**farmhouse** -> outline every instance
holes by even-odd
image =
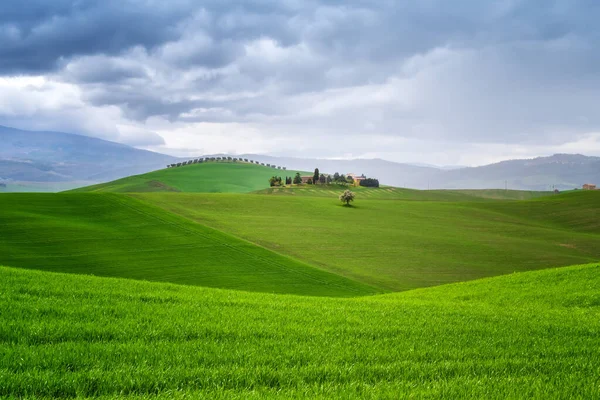
[[[589,184],[584,184],[583,186],[583,190],[596,190],[597,188],[595,184],[591,184],[587,183]]]
[[[310,179],[312,182],[313,176],[311,175],[309,176],[301,176],[302,182],[302,184],[306,184]]]
[[[360,181],[361,181],[367,178],[366,177],[364,174],[361,174],[360,176],[353,173],[348,173],[347,176],[352,178],[354,181],[354,186],[360,186]]]

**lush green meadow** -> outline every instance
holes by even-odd
[[[247,193],[269,187],[269,178],[274,175],[281,176],[294,176],[297,171],[285,171],[254,164],[235,162],[206,162],[208,163],[195,164],[159,170],[144,174],[129,177],[106,183],[75,189],[74,192],[181,192],[204,193]]]
[[[241,195],[215,194],[137,194],[133,196],[188,218],[337,274],[387,290],[397,291],[535,269],[592,262],[600,259],[600,192],[581,192],[528,201],[449,202],[445,201],[393,201],[371,200],[358,196],[354,207],[343,207],[336,197]]]
[[[243,240],[164,211],[123,195],[111,194],[68,193],[64,194],[0,194],[0,264],[44,270],[121,277],[254,291],[332,296],[353,296],[373,293],[377,291],[365,285],[310,266]]]
[[[351,190],[362,199],[377,200],[405,200],[428,201],[480,201],[484,199],[507,200],[524,200],[553,195],[551,192],[545,192],[510,190],[491,189],[475,190],[421,190],[383,186],[376,188],[347,186],[343,186],[338,184],[332,184],[328,185],[295,185],[284,187],[276,187],[263,189],[255,192],[257,194],[264,194],[284,196],[300,196],[323,197],[334,198],[347,189]]]
[[[251,293],[138,281],[0,268],[0,397],[45,398],[99,397],[104,398],[365,398],[369,399],[426,398],[562,398],[587,399],[600,398],[600,266],[592,265],[540,271],[394,294],[348,299],[335,299]]]
[[[600,192],[578,192],[542,197],[542,192],[492,191],[422,191],[394,188],[353,188],[358,195],[354,207],[343,207],[336,197],[345,188],[308,186],[265,190],[269,176],[294,173],[249,164],[209,163],[158,171],[80,190],[127,193],[1,194],[0,199],[0,266],[0,288],[0,398],[228,398],[576,398],[600,398]],[[557,269],[548,268],[572,264],[588,264]]]
[[[0,196],[0,226],[0,263],[19,267],[150,280],[244,290],[315,295],[348,296],[411,289],[529,270],[591,262],[600,259],[600,192],[580,192],[526,201],[389,201],[358,198],[354,207],[343,207],[335,197],[162,193],[132,194],[73,193],[55,194],[7,194]]]

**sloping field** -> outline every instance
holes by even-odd
[[[592,399],[600,397],[600,347],[597,340],[600,334],[600,267],[592,265],[517,274],[485,280],[395,294],[352,299],[332,299],[250,293],[125,280],[0,268],[0,398],[71,398],[76,397],[127,398],[349,398],[373,399],[422,398],[563,398]]]
[[[247,193],[269,187],[269,178],[274,175],[281,176],[294,176],[297,171],[287,171],[274,169],[269,167],[246,163],[220,162],[209,162],[205,163],[188,165],[175,168],[163,169],[140,175],[133,176],[106,183],[75,189],[74,192],[182,192],[205,193]]]
[[[552,196],[551,192],[485,189],[479,190],[420,190],[382,186],[378,188],[358,187],[352,187],[333,184],[331,185],[305,185],[263,189],[254,193],[259,194],[264,194],[286,196],[300,196],[325,197],[334,198],[347,189],[351,190],[363,199],[394,200],[442,201],[476,201],[485,199],[508,200],[524,200],[547,196]]]
[[[540,198],[530,201],[521,203],[517,206],[504,202],[497,202],[475,205],[477,207],[534,221],[538,224],[554,228],[558,228],[593,234],[600,234],[600,191],[573,191],[556,196]]]
[[[315,268],[250,243],[198,224],[122,195],[112,194],[5,194],[0,196],[0,264],[43,270],[130,278],[253,291],[334,296],[352,296],[374,293],[374,289],[350,280]]]
[[[600,210],[600,191],[556,196],[546,200],[469,202],[399,201],[368,200],[358,195],[355,207],[342,207],[336,197],[241,195],[213,194],[141,194],[136,197],[193,220],[240,237],[329,271],[387,290],[403,290],[535,269],[592,262],[600,260],[600,228],[598,221]]]
[[[554,196],[556,195],[555,193],[546,191],[509,190],[497,189],[457,189],[455,190],[446,190],[449,191],[486,199],[509,200],[528,200],[538,198]],[[444,192],[444,190],[440,190],[436,192]]]

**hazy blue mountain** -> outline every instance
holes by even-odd
[[[590,157],[582,155],[558,154],[552,156],[521,160],[511,160],[479,167],[465,167],[454,169],[442,167],[397,163],[378,159],[336,160],[327,160],[303,158],[275,157],[247,154],[240,157],[255,159],[290,168],[312,171],[317,166],[321,172],[329,173],[338,172],[346,174],[352,172],[378,178],[383,184],[421,189],[458,189],[462,188],[469,189],[506,188],[528,190],[575,189],[585,183],[600,183],[600,157]]]
[[[0,182],[72,182],[76,181],[99,182],[112,180],[165,167],[166,164],[176,161],[175,157],[139,149],[125,145],[99,139],[69,133],[28,131],[0,126]]]
[[[504,188],[505,184],[512,189],[548,190],[553,188],[564,189],[580,188],[584,183],[595,183],[600,182],[600,157],[592,157],[576,154],[556,154],[548,157],[520,160],[510,160],[484,166],[447,171],[436,178],[432,184],[441,188]]]
[[[57,190],[94,183],[104,182],[131,175],[143,173],[162,168],[181,159],[163,154],[138,149],[125,145],[89,137],[67,133],[26,131],[0,126],[0,183],[8,183],[15,190]],[[479,167],[450,169],[446,167],[397,163],[379,159],[334,160],[282,157],[246,154],[235,156],[287,167],[289,169],[313,171],[316,166],[324,173],[356,173],[378,178],[382,184],[422,189],[432,188],[461,189],[505,188],[530,190],[573,189],[587,183],[600,184],[600,157],[591,157],[580,155],[562,154],[525,160],[511,160]],[[41,185],[30,185],[30,181]],[[8,190],[2,186],[1,191]]]

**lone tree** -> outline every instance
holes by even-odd
[[[346,206],[350,206],[350,202],[354,201],[355,197],[355,193],[349,190],[345,190],[339,197],[340,201],[346,204],[344,205]]]
[[[317,168],[315,168],[314,173],[312,180],[316,185],[319,181],[320,175],[319,169]]]

